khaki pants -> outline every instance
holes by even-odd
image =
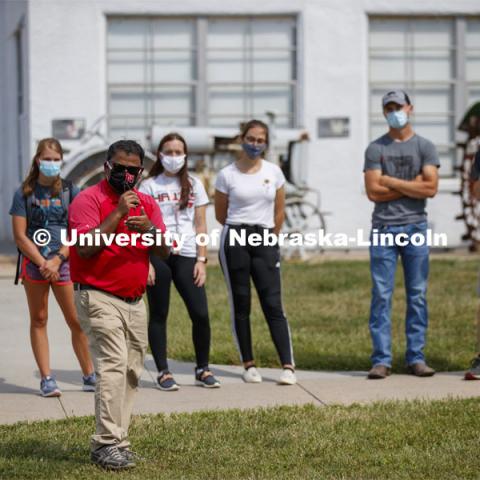
[[[135,394],[144,365],[144,360],[148,342],[146,308],[142,299],[136,304],[129,304],[105,292],[94,290],[75,291],[75,302],[81,327],[88,337],[97,377],[95,400],[96,431],[92,438],[91,446],[92,450],[108,444],[114,444],[120,447],[130,446],[127,437]]]

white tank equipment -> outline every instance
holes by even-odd
[[[161,139],[166,135],[173,132],[177,133],[184,137],[188,145],[189,153],[196,154],[214,154],[216,151],[216,144],[221,139],[226,139],[233,140],[238,133],[238,130],[233,128],[213,128],[191,127],[180,127],[170,126],[168,127],[153,125],[151,129],[151,133],[148,137],[150,144],[150,150],[156,152]]]
[[[61,139],[62,146],[64,149],[64,163],[62,169],[62,177],[72,181],[81,188],[85,188],[99,182],[103,177],[104,167],[104,163],[107,157],[107,153],[110,142],[107,139],[105,133],[105,123],[106,117],[102,116],[97,119],[83,134],[78,140],[67,140]],[[146,173],[151,167],[156,159],[154,154],[146,150],[146,155],[144,161],[144,165]]]
[[[161,139],[169,133],[174,132],[178,133],[186,139],[190,153],[209,154],[213,154],[217,152],[219,148],[227,142],[236,143],[236,139],[239,134],[239,129],[233,128],[217,128],[187,127],[168,127],[153,125],[149,137],[151,151],[155,152]],[[297,142],[306,131],[299,129],[277,129],[271,130],[271,148],[280,151],[287,152],[290,142]]]
[[[80,188],[85,188],[99,182],[103,177],[104,167],[104,163],[107,157],[108,144],[105,144],[82,149],[71,154],[66,158],[62,171],[62,176],[67,179],[72,181]],[[155,161],[155,157],[152,153],[147,151],[145,156],[144,163],[145,171],[149,170]]]
[[[191,164],[192,169],[195,160],[202,159],[210,169],[216,172],[227,163],[233,160],[234,154],[241,149],[238,137],[240,129],[232,128],[173,127],[173,126],[166,127],[154,125],[147,137],[152,152],[156,152],[161,139],[169,133],[175,132],[184,137],[188,145]],[[269,160],[281,166],[289,182],[293,184],[291,188],[307,187],[308,173],[308,133],[301,129],[283,129],[270,126],[270,147],[268,155]]]

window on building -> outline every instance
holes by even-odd
[[[109,19],[107,41],[108,115],[109,134],[113,137],[130,136],[142,140],[152,123],[181,125],[194,125],[194,104],[197,87],[195,68],[196,51],[195,46],[195,23],[188,19],[160,20],[129,18]]]
[[[381,98],[385,91],[394,88],[404,88],[409,94],[415,109],[413,122],[418,133],[430,139],[436,144],[442,166],[440,172],[442,176],[453,176],[459,150],[455,147],[457,135],[456,128],[466,110],[475,99],[480,99],[480,19],[446,18],[380,18],[372,17],[370,21],[369,46],[370,122],[370,138],[376,138],[385,132],[386,127],[381,108]]]
[[[143,139],[152,124],[183,126],[238,126],[239,122],[254,117],[265,118],[265,111],[275,111],[278,126],[293,127],[296,123],[296,32],[295,19],[290,17],[223,18],[215,17],[188,18],[128,17],[109,17],[107,36],[107,76],[109,133],[111,137],[131,136]]]
[[[475,20],[468,20],[466,23],[466,39],[465,44],[466,56],[466,69],[467,95],[468,105],[471,105],[476,102],[480,102],[480,19]]]

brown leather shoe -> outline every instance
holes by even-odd
[[[435,370],[424,363],[423,362],[420,362],[409,365],[407,368],[408,373],[419,377],[430,377],[434,375],[435,374]]]
[[[368,379],[384,379],[388,376],[389,376],[391,372],[390,368],[384,365],[379,364],[372,367],[368,374]]]

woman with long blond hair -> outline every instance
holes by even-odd
[[[68,214],[68,206],[79,190],[70,183],[60,178],[60,171],[64,154],[60,144],[55,138],[46,138],[39,142],[29,173],[19,189],[15,192],[10,212],[15,242],[23,258],[20,274],[27,298],[30,315],[30,336],[33,353],[41,375],[40,392],[43,397],[58,397],[62,394],[50,370],[49,347],[47,332],[48,308],[48,296],[51,288],[64,316],[71,333],[73,348],[80,364],[83,375],[83,391],[94,391],[96,382],[93,364],[88,349],[88,341],[79,324],[74,303],[73,286],[70,277],[68,258],[69,248],[61,244],[61,230],[67,228]],[[46,234],[37,236],[40,229],[45,230],[51,238],[45,243]]]

